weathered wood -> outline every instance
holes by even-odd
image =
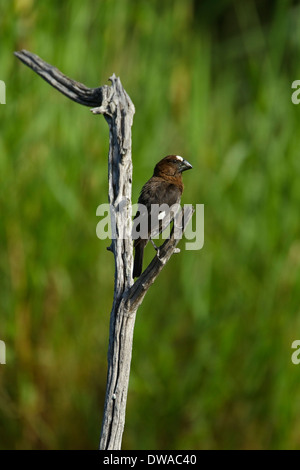
[[[134,112],[134,107],[129,97],[123,88],[119,79],[113,75],[111,79],[112,83],[112,91],[108,99],[102,102],[101,106],[91,111],[96,114],[104,114],[109,126],[110,134],[108,167],[109,183],[109,202],[112,208],[111,215],[114,219],[112,223],[116,230],[110,248],[115,257],[115,280],[113,305],[110,318],[110,330],[109,339],[107,384],[100,444],[100,449],[120,449],[125,422],[126,403],[129,379],[135,318],[136,310],[129,315],[124,306],[124,294],[133,284],[132,274],[133,262],[133,255],[131,235],[132,218],[131,203],[132,170],[131,147],[131,130]]]
[[[135,109],[131,100],[122,86],[120,79],[113,74],[110,79],[111,86],[106,85],[96,88],[89,88],[82,84],[71,79],[33,53],[23,50],[14,53],[21,61],[37,73],[52,86],[69,98],[76,102],[86,106],[93,107],[91,111],[95,114],[103,114],[109,126],[109,153],[108,160],[109,192],[108,196],[111,207],[112,226],[115,226],[116,233],[108,249],[114,253],[115,265],[114,296],[110,319],[107,382],[106,393],[100,443],[99,449],[119,450],[121,446],[125,420],[126,405],[130,371],[134,325],[137,310],[149,288],[153,283],[166,263],[175,251],[180,238],[173,227],[170,238],[165,241],[159,252],[159,257],[156,255],[137,281],[133,283],[132,275],[133,259],[133,246],[131,237],[132,221],[131,197],[132,175],[131,141],[131,131]],[[182,235],[193,214],[193,207],[187,207],[177,214],[176,219],[177,224],[182,227]]]
[[[155,256],[142,274],[136,281],[129,291],[124,294],[126,308],[130,311],[137,309],[142,302],[145,295],[150,287],[154,282],[165,265],[169,260],[172,254],[176,252],[176,247],[193,215],[194,211],[193,207],[189,205],[185,207],[176,215],[174,225],[170,234],[170,238],[166,240],[160,248],[158,255]],[[177,232],[174,229],[175,226],[180,227]]]
[[[74,101],[83,105],[91,107],[100,106],[103,99],[102,94],[104,89],[109,88],[108,86],[104,86],[96,88],[89,88],[82,84],[66,76],[55,67],[47,63],[38,56],[37,55],[25,50],[14,52],[14,53],[20,60],[43,78],[47,82],[66,96]]]

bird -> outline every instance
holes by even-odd
[[[178,155],[168,155],[157,163],[154,169],[153,175],[143,186],[138,199],[138,209],[135,217],[133,221],[133,233],[135,253],[133,272],[132,274],[133,278],[139,277],[142,272],[144,250],[150,238],[155,249],[158,250],[153,241],[152,238],[163,231],[171,222],[174,217],[169,209],[175,204],[180,204],[181,198],[184,188],[182,180],[182,172],[192,169],[192,165],[182,157]],[[166,205],[159,213],[157,206]],[[147,227],[144,231],[142,227]]]

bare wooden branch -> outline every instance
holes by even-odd
[[[162,246],[147,268],[134,284],[132,278],[133,256],[133,246],[131,238],[132,219],[131,198],[132,172],[131,145],[131,130],[135,108],[130,98],[122,86],[120,79],[114,75],[110,78],[111,86],[106,85],[96,88],[89,88],[82,84],[71,79],[57,69],[29,51],[22,50],[14,53],[20,60],[38,74],[51,85],[66,96],[76,102],[86,106],[93,107],[92,114],[103,114],[109,126],[109,150],[108,163],[109,185],[109,202],[111,206],[112,227],[115,226],[115,235],[108,249],[114,253],[115,267],[114,298],[110,318],[110,326],[108,356],[107,384],[101,435],[99,449],[104,450],[120,449],[124,427],[132,350],[133,335],[136,313],[146,293],[176,249],[180,237],[175,236],[174,226],[170,237]],[[182,235],[193,214],[193,208],[189,206],[181,211],[176,217],[177,225],[182,226]]]
[[[126,300],[125,304],[128,311],[136,310],[142,302],[145,295],[150,287],[154,282],[161,271],[172,255],[172,254],[176,252],[176,247],[181,238],[176,238],[174,229],[175,225],[181,227],[181,231],[180,236],[182,236],[187,226],[191,219],[195,209],[191,206],[186,206],[177,215],[170,236],[159,249],[159,253],[154,257],[149,265],[127,293],[124,296]]]
[[[103,97],[102,95],[105,88],[109,88],[108,86],[93,88],[89,88],[82,84],[66,76],[58,69],[47,63],[38,56],[37,55],[25,50],[14,52],[14,53],[22,62],[38,74],[47,82],[59,91],[69,98],[78,103],[90,107],[101,106]]]

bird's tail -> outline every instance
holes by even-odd
[[[142,240],[141,240],[139,244],[135,247],[135,254],[133,272],[133,278],[138,277],[140,276],[142,272],[143,262],[143,257],[145,245]]]

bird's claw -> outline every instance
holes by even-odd
[[[159,247],[157,247],[151,237],[150,240],[155,250],[158,251],[159,249]]]
[[[156,246],[153,240],[150,238],[150,240],[155,250],[156,250],[158,259],[160,259],[160,247]]]

